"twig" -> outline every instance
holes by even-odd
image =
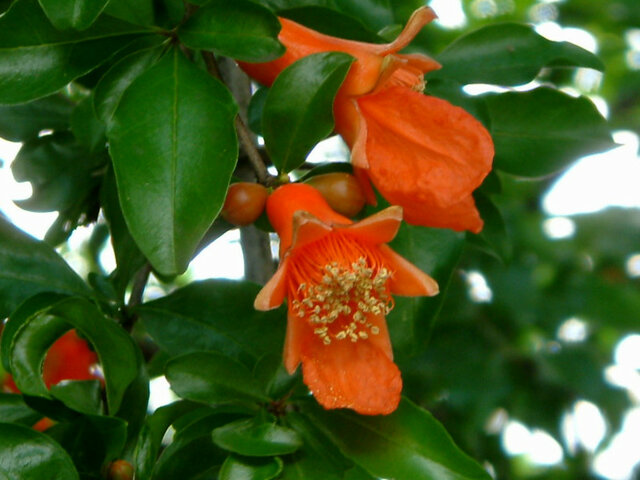
[[[142,300],[143,293],[151,271],[151,265],[147,262],[136,274],[133,282],[132,289],[127,306],[129,307],[133,307],[140,304]]]
[[[242,120],[239,114],[235,119],[235,125],[239,141],[243,148],[259,182],[267,186],[274,184],[277,178],[268,172],[267,167],[254,142],[251,134],[248,128]],[[216,61],[215,56],[210,52],[202,51],[201,53],[207,67],[208,72],[213,76],[224,82]]]

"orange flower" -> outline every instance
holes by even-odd
[[[288,321],[284,352],[284,365],[291,374],[302,363],[304,381],[320,404],[327,408],[350,408],[362,414],[389,414],[397,408],[402,388],[400,371],[394,363],[385,316],[393,307],[392,294],[415,296],[438,294],[437,283],[386,245],[396,234],[402,219],[401,207],[391,207],[356,223],[332,210],[318,191],[306,184],[288,184],[278,188],[267,200],[267,215],[280,237],[280,266],[275,274],[259,293],[255,301],[255,309],[266,310],[278,307],[286,297],[288,301]]]
[[[354,169],[366,192],[369,203],[375,203],[375,196],[369,182],[373,183],[387,201],[403,207],[405,220],[413,224],[479,232],[483,225],[472,196],[473,190],[479,186],[490,170],[494,151],[491,137],[482,124],[464,110],[438,98],[423,95],[424,73],[439,68],[439,64],[426,56],[418,54],[398,54],[435,15],[430,8],[424,7],[415,11],[405,28],[395,41],[387,44],[372,44],[346,40],[324,35],[286,19],[280,19],[282,26],[278,39],[288,48],[283,56],[271,62],[256,64],[241,63],[241,67],[256,80],[270,86],[280,71],[302,57],[315,53],[330,51],[346,52],[356,58],[333,103],[336,128],[351,148]]]

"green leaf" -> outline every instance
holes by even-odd
[[[88,380],[84,381],[71,381],[51,386],[50,392],[53,397],[59,400],[66,406],[71,409],[82,413],[98,415],[102,413],[101,402],[101,383],[97,380]]]
[[[83,30],[91,26],[103,10],[108,2],[108,0],[38,0],[42,8],[54,27],[60,30],[71,29]]]
[[[464,244],[464,235],[447,229],[442,229],[419,227],[403,224],[397,236],[390,244],[393,249],[437,281],[441,292],[434,297],[395,297],[395,307],[387,317],[394,350],[399,355],[412,355],[422,350],[429,340],[431,329],[445,299],[448,284],[461,255]]]
[[[147,417],[139,435],[139,439],[136,446],[135,457],[136,475],[141,480],[148,480],[150,477],[162,444],[162,440],[167,430],[176,419],[185,414],[199,407],[199,405],[186,401],[180,401],[158,408],[151,416]]]
[[[294,430],[275,424],[275,419],[265,419],[259,416],[254,418],[235,421],[214,430],[212,436],[214,443],[224,449],[245,456],[272,456],[293,453],[302,446],[302,440]]]
[[[281,473],[283,466],[283,461],[276,457],[272,458],[252,458],[240,457],[236,455],[230,455],[225,461],[222,466],[218,478],[221,480],[270,480],[276,478]]]
[[[27,427],[12,424],[0,423],[0,475],[7,479],[36,480],[46,479],[55,480],[79,480],[78,474],[70,457],[60,445],[45,435]]]
[[[18,423],[29,427],[36,423],[43,416],[26,405],[21,395],[6,393],[0,393],[0,422],[5,423]]]
[[[154,20],[154,11],[153,0],[109,0],[105,9],[105,13],[112,16],[137,25],[149,26],[153,24]]]
[[[213,474],[201,477],[196,476],[217,468],[222,464],[226,454],[214,444],[211,438],[211,431],[219,426],[239,417],[236,413],[206,408],[186,414],[173,424],[177,430],[172,443],[163,451],[154,468],[151,480],[157,480],[186,478],[217,478]]]
[[[603,71],[604,65],[595,55],[569,42],[553,42],[537,34],[531,26],[511,23],[490,25],[461,37],[447,47],[436,59],[442,64],[442,69],[429,73],[429,78],[451,78],[463,84],[478,83],[486,83],[500,85],[515,85],[524,84],[534,79],[543,67],[554,66],[585,67]]]
[[[75,137],[80,144],[84,146],[92,153],[100,151],[104,149],[106,144],[105,127],[97,117],[93,107],[93,96],[89,96],[78,103],[73,112],[71,118],[71,129]]]
[[[295,411],[287,412],[285,423],[295,430],[304,442],[301,448],[288,458],[283,471],[282,480],[341,480],[346,472],[354,465],[344,457],[333,443],[305,416]]]
[[[218,403],[249,401],[265,401],[269,399],[261,391],[256,381],[249,370],[241,364],[221,354],[200,352],[201,353],[191,353],[177,357],[169,361],[166,366],[165,374],[172,388],[180,397],[190,400],[213,404]]]
[[[454,480],[490,479],[489,474],[478,464],[459,449],[441,424],[428,413],[404,398],[395,412],[386,416],[363,416],[344,410],[326,411],[312,401],[301,402],[302,413],[309,417],[317,427],[324,431],[345,455],[376,477],[419,480],[448,479]]]
[[[109,141],[122,209],[133,238],[155,268],[163,275],[174,275],[185,270],[195,249],[221,209],[232,172],[235,166],[238,150],[234,124],[237,108],[228,90],[219,82],[192,64],[176,48],[150,69],[137,77],[123,95],[108,131]]]
[[[46,291],[85,295],[90,295],[90,290],[82,280],[52,248],[46,244],[31,237],[17,229],[10,223],[0,216],[0,317],[6,318],[22,301],[35,294]]]
[[[103,123],[108,124],[117,108],[122,96],[126,90],[136,78],[153,66],[158,60],[162,54],[162,48],[158,46],[153,46],[129,54],[114,64],[101,78],[94,89],[93,102],[96,115]]]
[[[211,50],[222,55],[248,62],[263,62],[273,60],[284,54],[285,48],[277,39],[281,27],[277,18],[269,9],[247,0],[237,0],[230,2],[223,0],[212,0],[194,14],[178,31],[179,38],[186,45],[194,49]]]
[[[139,360],[135,345],[129,335],[111,320],[106,318],[87,300],[72,297],[61,300],[48,308],[40,310],[25,318],[24,316],[12,317],[7,324],[13,334],[10,338],[5,339],[3,334],[3,347],[8,344],[9,365],[16,384],[22,393],[51,398],[42,378],[42,368],[45,355],[50,346],[72,326],[92,344],[98,356],[104,373],[108,406],[111,413],[117,412],[127,388],[137,376]],[[19,329],[10,325],[15,322],[19,322]]]
[[[247,110],[247,122],[250,129],[257,135],[262,135],[262,117],[264,106],[269,90],[267,87],[260,87],[251,97]]]
[[[365,28],[357,16],[348,15],[336,10],[322,6],[316,6],[312,5],[293,8],[288,8],[278,12],[278,15],[287,18],[324,34],[341,38],[372,43],[380,42],[380,37],[370,30]],[[362,13],[363,8],[357,13]]]
[[[90,28],[81,33],[59,31],[52,26],[35,0],[17,0],[0,19],[0,104],[13,103],[20,103],[50,94],[63,87],[72,80],[90,71],[101,64],[144,31],[139,28],[108,17],[102,17]]]
[[[111,242],[113,248],[117,266],[111,277],[112,283],[123,303],[126,289],[134,275],[145,263],[146,259],[135,243],[128,229],[121,211],[113,169],[109,168],[104,178],[100,196],[100,201],[103,213],[109,226]]]
[[[136,310],[147,332],[162,349],[173,355],[197,351],[216,351],[253,366],[257,358],[267,353],[281,353],[284,336],[286,314],[283,309],[267,312],[256,312],[251,303],[261,288],[251,283],[226,280],[207,280],[193,283],[162,298],[141,305]]]
[[[299,60],[285,69],[280,74],[270,89],[266,99],[263,111],[263,131],[266,147],[275,166],[282,172],[288,172],[301,165],[312,148],[333,131],[334,125],[332,109],[335,96],[347,73],[353,60],[352,56],[337,52],[328,52],[310,55]]]
[[[60,95],[54,95],[42,98],[29,103],[9,106],[0,106],[0,136],[10,141],[19,142],[36,138],[41,130],[68,130],[70,122],[70,115],[74,105],[67,99]]]
[[[590,100],[583,97],[575,98],[551,88],[539,88],[528,92],[510,92],[486,97],[491,117],[492,125],[491,131],[496,151],[494,162],[496,168],[512,174],[527,177],[540,177],[560,171],[581,156],[600,152],[614,147],[609,126]]]

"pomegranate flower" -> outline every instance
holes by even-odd
[[[441,99],[421,94],[425,84],[423,74],[440,67],[436,61],[422,54],[398,54],[436,14],[429,8],[424,7],[415,11],[403,31],[393,42],[386,44],[372,44],[341,39],[325,35],[283,18],[279,39],[287,49],[283,56],[271,62],[256,64],[241,63],[241,68],[258,81],[270,87],[279,72],[300,58],[314,53],[336,51],[348,53],[356,58],[338,92],[333,106],[336,128],[351,148],[354,170],[365,190],[370,203],[376,203],[371,181],[383,197],[392,204],[403,206],[405,220],[413,224],[479,232],[483,225],[472,196],[473,190],[479,186],[490,170],[494,152],[492,139],[482,124],[464,110]]]
[[[280,264],[278,270],[257,296],[254,307],[260,311],[278,307],[286,297],[288,301],[288,320],[284,351],[284,364],[290,374],[302,363],[303,379],[320,404],[327,408],[350,408],[362,414],[389,414],[397,408],[402,388],[401,374],[394,362],[385,316],[393,307],[392,294],[412,296],[430,296],[438,293],[437,283],[386,245],[396,234],[402,219],[402,208],[391,207],[356,223],[332,210],[318,191],[306,184],[288,184],[278,188],[267,200],[267,214],[280,239]]]

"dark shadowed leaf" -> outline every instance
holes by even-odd
[[[237,145],[234,123],[237,108],[228,90],[219,82],[195,66],[176,48],[151,68],[136,78],[123,95],[109,127],[108,135],[120,200],[126,222],[137,244],[160,274],[173,275],[185,270],[195,249],[221,209],[231,175],[237,159]]]
[[[8,106],[0,106],[0,137],[11,141],[18,142],[37,138],[40,131],[45,130],[65,130],[69,128],[70,122],[70,115],[73,108],[73,103],[61,95],[51,95],[28,103]]]
[[[277,18],[269,9],[247,0],[235,0],[231,2],[224,0],[212,0],[199,10],[179,29],[178,34],[181,41],[191,48],[216,51],[214,52],[239,60],[253,62],[263,62],[275,59],[283,54],[285,49],[279,42],[277,37],[281,27]]]
[[[269,91],[263,108],[263,133],[267,149],[275,166],[282,172],[288,172],[301,165],[315,144],[326,137],[333,131],[334,125],[332,109],[334,98],[348,71],[353,58],[347,54],[336,52],[326,52],[307,56],[288,67],[279,75]]]
[[[71,129],[77,141],[93,153],[104,149],[106,143],[105,128],[102,122],[97,118],[93,105],[93,96],[89,96],[78,103],[73,112],[71,118]]]
[[[26,405],[21,395],[6,393],[0,393],[0,423],[18,423],[29,427],[36,423],[36,422],[43,416]]]
[[[453,79],[463,84],[478,83],[485,83],[501,85],[517,85],[526,83],[534,79],[543,67],[552,66],[586,67],[601,70],[605,69],[603,63],[593,54],[569,42],[553,42],[536,33],[531,26],[509,23],[485,27],[461,37],[446,48],[436,59],[442,64],[442,69],[430,73],[429,78],[446,78]]]
[[[518,93],[510,92],[486,97],[491,117],[491,130],[496,152],[494,162],[496,168],[512,174],[527,177],[540,177],[554,173],[564,168],[581,156],[601,152],[615,146],[612,140],[610,127],[591,101],[583,97],[576,98],[550,88],[539,88],[531,91]]]
[[[35,480],[47,479],[54,480],[79,480],[78,474],[70,457],[61,446],[49,437],[30,428],[13,424],[0,423],[0,478],[6,479]]]
[[[459,449],[441,424],[428,413],[404,398],[396,411],[388,416],[362,416],[346,410],[326,411],[311,400],[306,401],[301,405],[303,413],[335,443],[344,455],[376,477],[420,480],[447,479],[453,480],[490,479],[489,474],[478,464]]]
[[[137,27],[121,22],[109,17],[102,17],[90,28],[82,32],[66,32],[55,29],[44,14],[36,0],[16,0],[8,12],[0,18],[0,104],[20,103],[50,94],[63,87],[72,80],[90,71],[105,61],[144,31]]]

